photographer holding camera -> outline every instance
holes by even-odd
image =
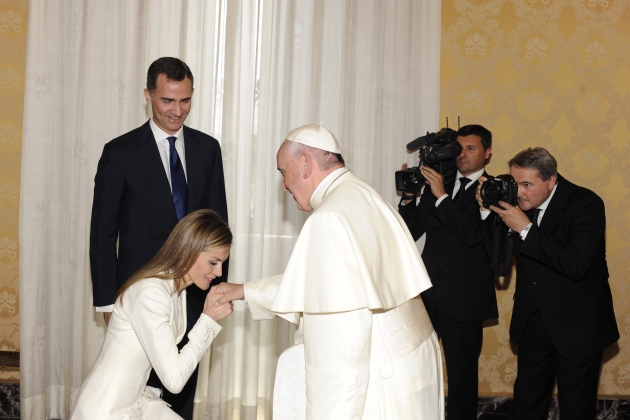
[[[594,192],[571,183],[557,173],[557,161],[547,150],[537,147],[522,151],[509,161],[510,173],[518,188],[516,207],[500,199],[496,205],[484,205],[485,177],[480,178],[476,198],[482,212],[494,211],[510,229],[518,234],[514,244],[514,255],[516,259],[517,278],[510,332],[511,341],[518,345],[517,365],[518,370],[514,388],[514,408],[511,419],[546,419],[554,383],[557,378],[561,419],[595,419],[598,380],[603,350],[618,340],[619,335],[614,314],[605,253],[605,204]]]
[[[456,158],[457,176],[445,182],[442,174],[427,166],[419,166],[426,183],[420,202],[416,205],[416,196],[404,192],[398,208],[415,241],[426,232],[426,241],[422,255],[423,261],[434,286],[421,294],[434,328],[442,340],[448,377],[448,395],[447,416],[448,420],[477,418],[478,377],[478,362],[483,336],[482,324],[484,320],[498,317],[494,280],[489,257],[485,250],[480,223],[480,211],[474,198],[479,176],[486,175],[484,168],[491,154],[492,133],[480,125],[467,125],[457,131],[457,142],[463,147],[461,152]]]

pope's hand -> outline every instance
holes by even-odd
[[[223,282],[213,287],[210,290],[209,295],[221,295],[216,302],[214,306],[220,306],[228,302],[235,300],[240,300],[244,299],[244,286],[241,284],[235,284]]]

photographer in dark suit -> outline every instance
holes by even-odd
[[[435,329],[442,341],[448,377],[448,400],[447,411],[449,419],[477,419],[478,376],[478,360],[482,344],[483,333],[482,324],[484,320],[498,317],[494,280],[489,258],[484,247],[480,223],[480,211],[475,199],[478,178],[485,174],[484,167],[492,152],[492,136],[490,131],[479,125],[466,125],[457,132],[457,140],[463,149],[456,162],[458,170],[456,180],[445,184],[442,175],[427,166],[419,167],[427,183],[417,206],[415,196],[403,194],[399,209],[415,241],[426,232],[426,242],[421,256],[434,286],[421,294]]]
[[[175,226],[186,214],[199,209],[213,209],[227,222],[227,209],[221,150],[217,140],[201,132],[182,125],[191,109],[193,90],[193,76],[189,67],[178,58],[164,57],[153,62],[148,71],[145,98],[152,109],[153,117],[141,126],[107,143],[104,147],[96,172],[90,232],[90,260],[93,288],[93,303],[98,312],[103,312],[107,324],[112,313],[116,292],[131,275],[152,259],[162,246]],[[198,370],[195,370],[182,392],[176,395],[165,392],[164,398],[181,417],[191,419]],[[187,334],[201,314],[207,292],[192,284],[186,292],[188,326],[184,338],[179,344],[180,348],[188,342]],[[148,384],[158,389],[161,385],[153,373]],[[218,283],[227,279],[227,261],[221,277],[214,280]]]
[[[517,274],[513,313],[510,328],[510,338],[518,347],[518,371],[514,389],[514,410],[511,418],[526,420],[546,419],[553,386],[557,376],[561,419],[592,420],[595,416],[598,380],[603,350],[618,340],[619,336],[614,313],[605,253],[605,232],[606,226],[604,202],[592,191],[569,182],[557,173],[557,162],[549,152],[542,148],[530,148],[519,153],[509,161],[510,171],[518,186],[517,207],[500,200],[501,208],[491,205],[490,209],[512,230],[519,233],[514,245]],[[477,195],[478,204],[483,208],[480,190],[485,179],[481,177]]]

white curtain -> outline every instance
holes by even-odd
[[[94,174],[104,143],[144,123],[151,115],[142,95],[148,65],[159,56],[177,56],[189,64],[195,77],[194,107],[186,123],[217,138],[223,151],[230,224],[235,235],[229,278],[239,283],[282,272],[307,214],[299,212],[290,196],[282,192],[274,156],[287,131],[299,125],[322,122],[339,138],[347,166],[374,186],[394,204],[397,200],[393,178],[401,163],[416,159],[405,152],[405,144],[426,131],[439,129],[439,70],[440,0],[290,1],[286,0],[130,1],[83,1],[33,0],[29,2],[20,225],[21,416],[25,419],[67,419],[77,392],[102,343],[105,329],[101,316],[93,311],[88,256],[88,238]],[[224,329],[213,346],[209,365],[202,370],[208,377],[208,388],[198,390],[197,419],[270,419],[275,366],[280,352],[291,343],[293,327],[281,320],[253,322],[245,305],[238,305],[234,314],[223,322]]]

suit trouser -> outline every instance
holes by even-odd
[[[442,305],[438,305],[437,310],[433,311],[436,319],[432,321],[441,339],[444,352],[448,382],[448,403],[446,409],[448,420],[477,419],[478,397],[478,361],[481,349],[483,337],[483,328],[482,321],[454,321],[450,318]]]
[[[514,389],[514,408],[511,418],[521,420],[547,419],[553,386],[557,375],[560,413],[560,419],[575,420],[593,420],[595,416],[598,380],[603,351],[583,357],[567,358],[558,353],[548,335],[539,308],[530,316],[522,338],[518,345],[518,354],[517,359],[518,369]]]

